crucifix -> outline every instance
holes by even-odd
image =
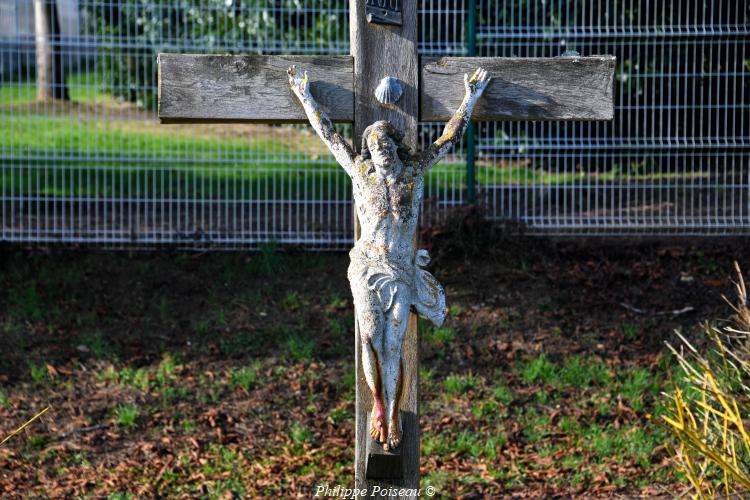
[[[159,117],[163,123],[310,123],[352,180],[355,203],[355,241],[348,273],[355,303],[356,401],[355,488],[373,493],[375,487],[398,496],[412,496],[419,487],[419,462],[417,313],[439,324],[445,316],[445,296],[438,282],[424,268],[430,260],[425,251],[416,250],[416,229],[422,199],[423,175],[458,141],[469,120],[611,120],[615,57],[566,55],[552,58],[421,57],[417,53],[417,0],[350,0],[351,56],[248,55],[244,56],[159,54]],[[422,152],[417,152],[417,121],[449,121],[442,136]],[[350,145],[333,127],[332,122],[353,123],[354,145]]]

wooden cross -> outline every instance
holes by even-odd
[[[359,149],[359,139],[367,126],[378,120],[388,120],[404,133],[404,143],[416,151],[418,121],[447,122],[463,98],[463,73],[472,73],[479,65],[488,70],[492,80],[472,115],[475,120],[610,120],[613,114],[613,82],[615,58],[611,56],[539,58],[419,57],[417,53],[417,0],[350,0],[351,56],[250,55],[242,56],[161,54],[159,58],[159,117],[162,123],[259,123],[307,123],[307,116],[288,84],[287,69],[294,64],[310,72],[312,96],[333,121],[354,124],[354,148]],[[419,488],[418,363],[416,316],[412,313],[403,347],[403,392],[401,402],[404,439],[394,454],[372,446],[368,429],[368,417],[372,402],[362,371],[359,332],[355,334],[357,382],[356,387],[356,489],[367,488],[370,495],[375,487]],[[398,79],[403,87],[403,96],[393,105],[383,106],[374,97],[375,86],[387,75]],[[413,496],[403,490],[399,496]]]

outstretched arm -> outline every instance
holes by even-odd
[[[327,146],[337,161],[347,173],[352,173],[354,162],[354,153],[351,147],[341,135],[336,132],[328,116],[320,109],[310,92],[310,86],[306,72],[297,71],[296,66],[291,66],[287,71],[291,88],[299,99],[313,128],[321,139]]]
[[[470,120],[475,105],[488,85],[490,78],[486,70],[478,68],[470,79],[467,74],[464,75],[465,91],[465,96],[461,104],[446,126],[441,137],[421,153],[417,167],[419,173],[425,172],[443,158],[460,139]]]

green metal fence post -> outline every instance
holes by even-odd
[[[469,203],[474,203],[475,199],[475,185],[476,181],[475,164],[475,125],[472,121],[468,127],[465,135],[466,147],[466,198]],[[471,57],[476,55],[476,39],[477,17],[477,9],[476,0],[467,0],[468,6],[467,5],[466,34],[466,54]]]

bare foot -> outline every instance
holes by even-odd
[[[388,446],[391,450],[399,447],[401,443],[401,428],[400,415],[397,409],[391,419],[388,431]]]
[[[385,412],[383,404],[380,398],[376,398],[371,415],[371,426],[370,431],[371,437],[380,443],[385,443],[388,430],[386,425]]]

